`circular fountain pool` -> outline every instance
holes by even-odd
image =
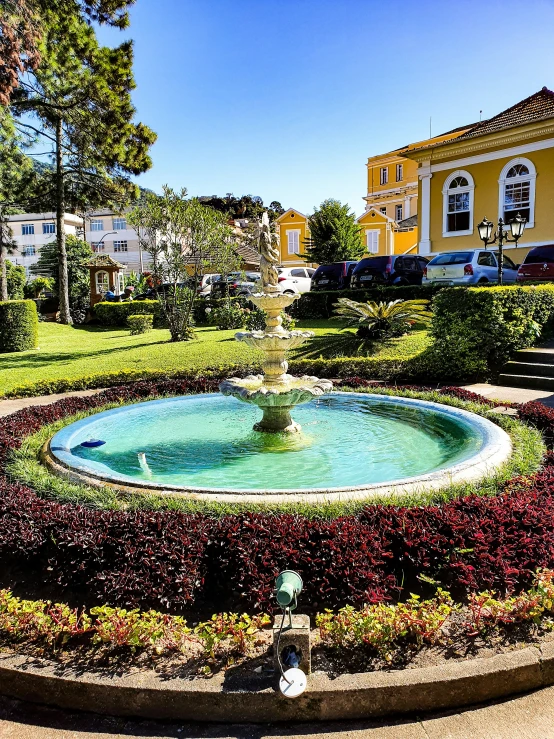
[[[216,394],[188,396],[150,401],[101,412],[65,427],[52,438],[45,460],[58,472],[91,484],[110,484],[121,488],[176,493],[197,497],[234,501],[260,500],[263,495],[274,501],[301,499],[311,501],[369,497],[376,492],[402,493],[440,487],[451,482],[480,478],[506,461],[512,449],[508,435],[489,420],[459,409],[419,400],[370,394],[338,392],[296,408],[295,416],[303,428],[300,434],[267,434],[251,430],[259,409]],[[82,446],[92,439],[105,442],[98,446]]]

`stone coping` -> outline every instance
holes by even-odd
[[[72,437],[90,421],[90,416],[61,429],[42,450],[42,460],[53,472],[75,482],[98,487],[109,486],[124,493],[136,492],[148,494],[175,495],[189,499],[231,503],[288,503],[295,502],[318,503],[353,500],[369,500],[373,497],[387,495],[401,497],[405,495],[441,489],[450,485],[480,480],[492,474],[509,459],[512,449],[510,437],[505,431],[484,417],[453,406],[418,399],[370,393],[343,392],[335,391],[333,395],[358,397],[385,403],[393,403],[421,409],[425,411],[434,410],[456,421],[469,425],[481,433],[482,446],[477,453],[454,465],[414,477],[359,486],[326,488],[258,490],[216,489],[174,485],[138,480],[122,475],[95,468],[95,463],[75,457],[71,452]],[[109,418],[125,412],[129,406],[122,406],[98,414]],[[180,400],[179,396],[168,399],[146,401],[150,406]],[[140,403],[132,406],[135,410]],[[182,396],[184,400],[192,396]]]
[[[345,675],[333,679],[323,674],[309,675],[307,691],[297,699],[286,699],[276,688],[276,678],[259,675],[239,676],[232,668],[209,679],[189,679],[165,677],[151,671],[125,675],[103,676],[62,668],[54,663],[12,653],[0,653],[0,693],[22,700],[46,704],[66,709],[88,711],[108,715],[225,723],[361,719],[451,709],[506,697],[554,684],[554,642],[548,642],[538,647],[529,647],[496,656],[444,664],[435,667]]]

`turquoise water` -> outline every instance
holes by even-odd
[[[261,410],[232,398],[218,395],[199,395],[142,403],[98,414],[70,426],[58,433],[52,441],[52,451],[71,451],[70,460],[77,466],[87,465],[93,472],[166,484],[206,488],[261,489],[271,490],[346,487],[396,480],[420,475],[451,466],[477,453],[483,445],[482,433],[465,420],[452,417],[433,409],[380,398],[353,394],[336,394],[294,408],[293,417],[303,426],[300,434],[266,434],[253,431],[252,426],[261,416]],[[83,448],[80,443],[92,438],[104,440],[106,445],[95,448]],[[144,453],[148,467],[141,467],[138,454]]]

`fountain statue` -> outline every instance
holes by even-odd
[[[283,328],[281,311],[295,301],[299,296],[279,293],[277,266],[280,260],[279,246],[271,232],[268,215],[263,213],[260,235],[261,261],[260,265],[262,292],[251,296],[251,301],[267,313],[265,331],[237,332],[236,339],[262,350],[265,356],[262,362],[263,375],[249,375],[245,378],[228,378],[220,384],[221,394],[233,396],[244,402],[257,405],[263,412],[263,418],[253,426],[255,430],[269,432],[298,432],[301,426],[290,417],[292,407],[306,402],[331,390],[331,381],[308,376],[298,378],[287,374],[286,352],[303,344],[315,334],[309,331],[288,331]]]

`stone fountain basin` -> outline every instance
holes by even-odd
[[[284,375],[282,383],[271,385],[264,384],[265,379],[263,375],[251,375],[244,378],[228,378],[219,385],[220,392],[224,395],[230,395],[245,402],[254,404],[260,407],[275,406],[292,407],[307,402],[332,390],[332,385],[331,381],[311,376],[296,377],[289,375]]]
[[[440,489],[452,484],[476,481],[491,474],[509,459],[512,450],[510,438],[503,430],[487,419],[461,409],[415,399],[360,393],[333,392],[330,398],[342,402],[340,398],[368,401],[372,399],[381,403],[392,404],[426,412],[433,411],[446,417],[451,421],[470,424],[480,440],[470,456],[457,463],[423,474],[367,484],[326,487],[322,476],[320,485],[296,489],[287,487],[287,459],[279,463],[279,473],[276,482],[283,486],[270,489],[238,489],[231,487],[203,487],[191,485],[176,485],[132,477],[75,455],[72,450],[84,438],[92,422],[99,421],[107,427],[127,423],[127,414],[142,412],[151,417],[161,405],[173,402],[183,402],[183,424],[187,422],[186,403],[192,399],[222,397],[217,394],[158,400],[126,406],[99,413],[76,422],[59,431],[43,449],[43,460],[53,472],[77,482],[100,487],[109,486],[124,493],[154,493],[215,502],[240,503],[319,503],[352,500],[370,500],[376,496],[389,495],[402,499],[405,495]],[[297,434],[292,444],[301,445],[308,438],[303,434]],[[255,381],[249,386],[246,378],[245,392],[255,392]],[[402,446],[393,447],[395,454],[402,455]],[[278,397],[278,393],[267,391],[267,397]],[[304,378],[298,378],[296,382],[302,384]]]

